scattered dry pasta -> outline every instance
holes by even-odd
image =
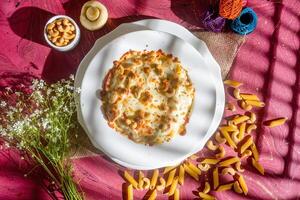
[[[180,166],[179,169],[179,175],[178,182],[181,186],[182,185],[184,184],[185,172],[184,168],[181,164]]]
[[[250,147],[252,152],[252,154],[255,160],[258,161],[259,159],[259,154],[255,144],[254,142]]]
[[[249,134],[254,130],[258,128],[257,127],[255,124],[250,124],[247,128],[246,133]]]
[[[235,181],[233,185],[234,191],[239,194],[243,193],[243,191],[240,186],[238,181]]]
[[[176,170],[176,168],[172,170],[171,170],[168,176],[167,182],[166,183],[166,187],[170,186],[172,183],[176,173],[177,168]]]
[[[260,101],[260,99],[254,94],[252,94],[240,93],[240,95],[243,100],[247,100]]]
[[[222,191],[231,190],[232,187],[234,183],[230,183],[226,184],[220,185],[216,191],[218,192]]]
[[[173,180],[173,181],[168,192],[168,196],[172,196],[174,194],[178,184],[178,176],[176,176]]]
[[[240,105],[242,109],[247,110],[245,111],[250,111],[252,108],[252,106],[248,104],[244,101],[241,101]]]
[[[210,169],[210,165],[206,163],[200,163],[197,165],[200,170],[206,172],[204,171],[208,171]]]
[[[211,158],[206,158],[200,162],[203,164],[210,164],[214,165],[218,163],[219,161],[219,159]]]
[[[241,168],[241,162],[236,162],[235,165],[235,169],[239,172],[244,172],[245,170]]]
[[[241,154],[253,144],[253,137],[250,135],[246,135],[248,136],[245,136],[243,140],[241,141],[241,145],[242,144],[240,148],[240,152]]]
[[[264,107],[265,105],[265,103],[260,101],[249,100],[245,100],[245,103],[252,106],[259,107]]]
[[[220,162],[219,165],[219,166],[224,167],[226,167],[237,162],[240,162],[240,158],[236,157],[233,157],[229,158],[225,160]]]
[[[166,185],[166,181],[161,177],[159,177],[159,183],[160,184],[156,185],[156,189],[159,191],[161,191],[165,189]]]
[[[241,189],[242,189],[244,194],[247,195],[248,191],[248,188],[244,179],[242,175],[240,174],[235,174],[235,178],[239,183],[240,187],[241,185]]]
[[[229,174],[233,176],[234,174],[235,176],[236,171],[231,167],[227,167],[223,169],[222,170],[222,175],[224,175]]]
[[[286,117],[281,117],[283,118],[279,118],[270,120],[264,122],[264,126],[265,125],[272,128],[273,127],[279,126],[284,124],[288,118]]]
[[[143,184],[143,189],[149,189],[150,187],[150,179],[146,177],[143,178],[144,186]]]
[[[153,173],[150,183],[150,189],[153,190],[156,186],[159,174],[159,170],[157,169],[156,168],[153,172]]]
[[[225,109],[226,109],[233,112],[236,111],[236,108],[233,103],[229,102],[228,102],[225,107]]]
[[[229,145],[233,148],[237,148],[236,144],[234,142],[229,135],[229,133],[228,132],[221,129],[221,132],[224,137]]]
[[[205,185],[205,186],[203,190],[203,193],[207,193],[205,194],[209,193],[211,188],[210,187],[209,181],[208,183],[206,180]]]
[[[240,124],[238,137],[239,141],[243,139],[244,137],[246,127],[246,123],[245,122]]]
[[[164,174],[166,174],[178,166],[167,166],[169,167],[165,167],[163,173]]]
[[[128,183],[132,184],[132,185],[136,190],[138,188],[138,184],[136,180],[126,171],[124,172],[124,176]]]
[[[216,157],[216,158],[220,159],[224,157],[226,153],[224,147],[223,146],[219,146],[218,150],[219,148],[219,153],[215,155]]]
[[[215,167],[213,171],[213,187],[215,191],[219,185],[219,178],[218,167]]]
[[[199,181],[199,175],[188,167],[186,164],[184,164],[184,168],[185,172],[195,179],[197,181]]]
[[[264,174],[264,169],[260,163],[253,158],[251,159],[252,161],[253,168],[254,166],[263,176]]]
[[[215,145],[212,140],[209,140],[206,145],[206,147],[210,150],[214,151],[218,149],[218,145]]]
[[[175,191],[173,200],[179,200],[180,198],[180,192],[178,188],[175,190]]]
[[[245,115],[241,115],[243,116],[240,116],[232,120],[235,125],[237,125],[248,120],[249,118],[250,120],[249,116]]]
[[[215,197],[211,195],[201,192],[198,193],[198,194],[200,198],[207,200],[215,200]]]
[[[138,189],[143,189],[143,188],[144,180],[143,182],[144,175],[142,171],[139,171],[138,185]]]
[[[226,143],[226,139],[221,136],[219,131],[218,132],[217,131],[215,135],[215,139],[219,144],[223,144]]]
[[[243,151],[245,152],[241,154],[241,158],[244,159],[242,158],[246,158],[252,155],[252,151],[247,149],[248,150]]]
[[[242,99],[240,95],[240,91],[237,87],[236,89],[234,89],[233,93],[234,97],[238,100],[241,100]]]
[[[129,184],[127,187],[127,200],[133,200],[133,188],[132,184]]]
[[[188,167],[196,173],[196,174],[201,175],[201,170],[194,165],[193,163],[189,162],[187,162]]]
[[[238,88],[239,87],[244,84],[237,81],[231,80],[226,80],[225,79],[224,84],[234,88]]]
[[[149,200],[155,200],[157,196],[157,191],[155,190],[154,189],[148,199]]]

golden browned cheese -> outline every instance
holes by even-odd
[[[107,74],[104,80],[101,93],[102,109],[110,127],[114,128],[118,132],[123,134],[135,142],[151,145],[158,144],[168,141],[177,134],[184,135],[185,127],[188,122],[194,98],[195,90],[187,73],[187,70],[183,68],[178,58],[172,56],[165,53],[160,50],[156,51],[134,51],[130,50],[123,55],[118,61],[114,61],[113,66]]]

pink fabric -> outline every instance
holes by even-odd
[[[256,137],[261,155],[261,162],[266,170],[266,176],[261,176],[250,168],[245,173],[245,178],[249,188],[249,194],[246,198],[230,192],[216,193],[217,199],[296,199],[300,197],[300,147],[299,90],[300,63],[299,54],[300,22],[299,16],[300,6],[299,0],[270,1],[266,0],[251,0],[247,5],[251,7],[257,12],[259,19],[257,30],[253,34],[249,35],[247,41],[240,51],[233,66],[230,77],[245,83],[242,91],[257,92],[266,103],[266,107],[259,112],[259,121],[281,116],[289,117],[288,123],[275,129],[259,128],[256,132]],[[1,86],[12,85],[22,82],[26,84],[31,77],[41,77],[51,81],[67,76],[75,71],[80,61],[91,47],[96,39],[122,22],[149,17],[168,19],[184,25],[191,29],[198,29],[201,10],[205,8],[204,1],[196,0],[191,1],[177,0],[101,0],[108,8],[110,15],[110,19],[107,26],[99,32],[88,32],[81,27],[83,32],[80,44],[75,50],[67,53],[61,53],[51,50],[44,42],[41,34],[45,21],[52,15],[65,13],[73,17],[78,23],[78,18],[82,1],[61,0],[51,1],[42,0],[38,1],[21,1],[14,0],[0,2],[0,64]],[[122,168],[103,157],[98,156],[74,160],[75,175],[85,193],[86,199],[121,199],[123,180],[118,174]],[[39,179],[23,178],[26,169],[14,152],[2,150],[0,156],[0,199],[10,200],[15,199],[21,200],[38,199],[50,199],[40,185]],[[180,190],[182,199],[193,199],[197,197],[192,193],[200,185],[188,177],[185,184]],[[143,197],[144,193],[138,192],[134,194],[138,199]],[[165,195],[158,199],[168,199]]]

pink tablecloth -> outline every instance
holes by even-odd
[[[260,160],[266,171],[266,175],[262,176],[251,170],[245,171],[245,178],[249,188],[249,195],[245,197],[239,196],[231,192],[223,192],[215,195],[220,199],[300,199],[300,142],[299,95],[300,57],[299,53],[300,23],[300,0],[250,0],[248,5],[256,11],[259,17],[258,29],[248,37],[247,41],[240,51],[233,66],[230,77],[245,83],[244,90],[248,92],[257,92],[266,103],[266,107],[261,112],[259,121],[280,116],[289,117],[288,124],[273,129],[259,128],[256,133],[260,151],[262,156]],[[191,29],[198,29],[201,10],[206,6],[203,0],[195,0],[191,1],[179,0],[101,0],[108,8],[111,19],[103,30],[96,32],[83,31],[81,42],[75,50],[64,54],[52,50],[44,43],[41,33],[45,20],[54,13],[59,14],[65,13],[73,17],[78,21],[79,12],[83,1],[77,0],[45,1],[47,0],[31,1],[4,0],[0,4],[0,72],[1,76],[0,85],[5,86],[28,81],[23,77],[41,77],[51,81],[67,76],[75,71],[80,61],[96,39],[122,22],[149,17],[168,19],[184,25]],[[85,194],[87,199],[120,199],[123,180],[118,174],[119,167],[102,157],[98,156],[74,160],[75,173]],[[23,178],[25,164],[20,162],[17,155],[9,151],[2,150],[0,154],[0,199],[16,199],[20,200],[31,199],[48,199],[47,194],[40,185],[39,179]],[[181,199],[193,199],[197,197],[191,192],[196,189],[199,184],[188,178],[181,190]],[[143,193],[134,193],[139,198],[143,198]],[[165,195],[160,199],[166,199]]]

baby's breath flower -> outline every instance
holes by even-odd
[[[79,87],[75,89],[75,92],[79,94],[80,92],[81,94],[81,88]]]
[[[4,101],[1,101],[0,106],[0,107],[4,107],[8,104]]]

